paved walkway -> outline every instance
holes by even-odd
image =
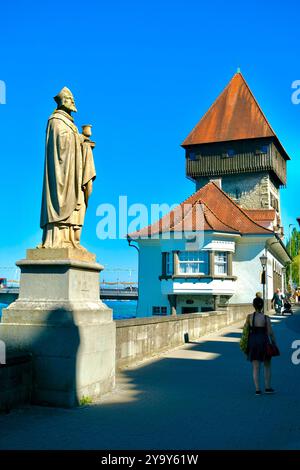
[[[236,326],[223,330],[216,336],[211,335],[161,356],[155,360],[127,370],[118,376],[117,390],[103,399],[101,403],[71,410],[32,407],[16,410],[8,415],[0,415],[0,449],[192,449],[300,449],[300,366],[291,364],[292,341],[300,338],[300,312],[292,317],[273,317],[273,324],[282,355],[274,360],[274,374],[273,386],[279,393],[255,397],[251,374],[251,364],[246,361],[239,349],[238,343],[241,330]]]

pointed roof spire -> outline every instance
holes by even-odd
[[[246,139],[270,137],[274,137],[279,141],[244,78],[239,68],[237,72],[233,77],[227,86],[195,127],[186,138],[182,144],[183,147],[193,145],[208,143]]]

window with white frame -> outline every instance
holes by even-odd
[[[208,274],[208,251],[182,251],[178,253],[178,259],[179,263],[178,270],[179,274],[204,274],[202,275]]]
[[[228,273],[228,253],[226,252],[215,252],[214,257],[214,271],[215,275],[227,275]]]
[[[168,252],[167,251],[165,260],[166,264],[166,275],[172,275],[173,273],[173,253]]]

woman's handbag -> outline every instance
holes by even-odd
[[[280,355],[280,353],[279,349],[276,344],[272,341],[270,337],[268,337],[268,342],[266,345],[266,352],[267,356],[271,358],[271,357],[275,357]]]
[[[246,355],[248,352],[248,347],[250,328],[250,324],[247,322],[246,322],[243,328],[242,337],[241,335],[240,344],[240,348]]]

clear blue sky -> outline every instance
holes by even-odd
[[[111,269],[118,267],[137,267],[137,253],[123,240],[101,241],[96,238],[96,207],[103,202],[116,204],[120,195],[127,195],[129,203],[179,203],[194,191],[194,185],[185,178],[184,152],[179,145],[230,79],[239,66],[275,131],[292,158],[288,171],[288,187],[282,191],[282,208],[285,226],[294,221],[300,215],[299,184],[300,107],[291,104],[291,83],[300,78],[299,47],[299,3],[295,1],[219,1],[212,2],[195,0],[175,1],[154,0],[148,1],[53,1],[40,2],[6,2],[1,5],[0,79],[7,83],[7,104],[0,107],[1,203],[0,266],[13,266],[16,259],[24,257],[26,248],[35,246],[40,240],[39,218],[44,156],[45,124],[55,105],[52,97],[65,85],[74,92],[78,109],[76,124],[92,123],[96,143],[95,157],[98,175],[86,220],[82,243],[97,254],[98,260]]]

